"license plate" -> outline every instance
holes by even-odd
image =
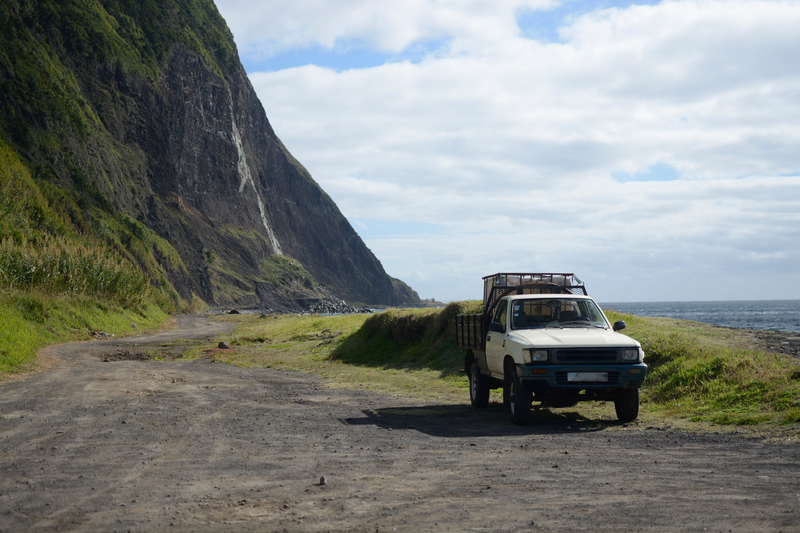
[[[608,372],[568,372],[568,382],[608,382]]]

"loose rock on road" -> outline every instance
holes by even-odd
[[[301,373],[238,368],[205,360],[163,362],[134,357],[145,349],[173,339],[210,338],[227,326],[202,317],[180,317],[177,331],[130,339],[64,345],[48,349],[52,369],[0,388],[0,531],[469,531],[800,531],[800,447],[722,435],[702,435],[591,420],[538,423],[523,428],[512,426],[500,406],[478,411],[466,405],[446,405],[326,387],[324,381]]]

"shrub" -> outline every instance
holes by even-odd
[[[48,293],[79,294],[109,298],[121,304],[134,307],[142,306],[149,293],[149,280],[143,273],[117,254],[106,249],[48,236],[35,243],[23,239],[18,243],[9,237],[0,240],[0,286],[5,289],[36,290]]]

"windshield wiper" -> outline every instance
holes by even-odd
[[[583,327],[591,327],[603,329],[607,329],[603,326],[602,326],[584,321],[568,321],[566,322],[561,322],[560,325],[577,325]]]

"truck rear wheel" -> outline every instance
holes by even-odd
[[[621,395],[615,399],[615,409],[619,421],[625,423],[633,421],[638,417],[639,409],[639,389],[622,389]]]
[[[512,423],[516,425],[527,425],[529,420],[530,413],[532,402],[532,395],[530,391],[526,391],[522,389],[517,371],[513,370],[510,377],[508,391],[508,405]]]
[[[490,393],[489,380],[490,378],[480,373],[480,369],[475,361],[470,367],[469,379],[471,404],[477,408],[483,408],[488,406]]]

